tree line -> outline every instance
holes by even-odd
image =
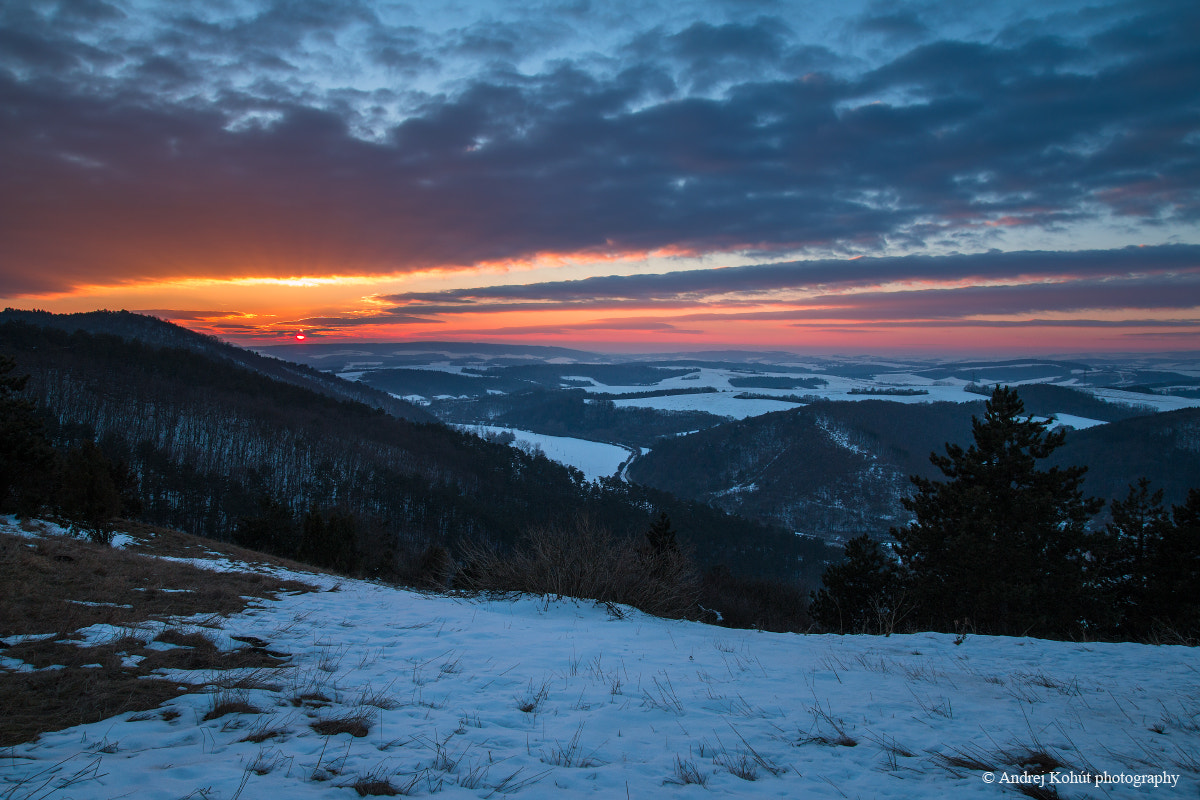
[[[1190,490],[1184,503],[1165,510],[1161,494],[1144,477],[1131,485],[1126,496],[1109,503],[1109,523],[1096,531],[1090,523],[1105,504],[1082,491],[1086,466],[1042,468],[1067,435],[1028,415],[1016,390],[996,385],[981,417],[973,419],[973,443],[967,448],[947,443],[944,455],[932,454],[930,459],[945,480],[914,476],[915,494],[902,502],[913,517],[911,524],[891,530],[894,553],[864,535],[849,542],[844,561],[828,568],[810,609],[816,622],[826,629],[843,632],[885,632],[907,628],[1064,638],[1095,637],[1133,639],[1172,637],[1185,642],[1200,638],[1200,490]]]

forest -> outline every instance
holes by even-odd
[[[190,349],[156,346],[118,336],[8,322],[0,325],[0,351],[13,359],[10,376],[27,376],[19,393],[11,390],[10,403],[28,402],[39,433],[60,454],[59,473],[66,455],[94,443],[144,520],[224,540],[237,540],[287,555],[303,555],[319,526],[327,537],[352,539],[354,545],[328,558],[360,570],[380,577],[403,576],[419,568],[422,555],[440,548],[452,552],[466,542],[511,549],[530,529],[596,519],[619,538],[640,537],[659,514],[667,513],[700,568],[763,579],[813,583],[834,551],[776,528],[734,517],[697,502],[681,500],[655,489],[616,482],[588,483],[580,473],[544,458],[435,423],[401,420],[364,404],[328,397]],[[0,498],[11,510],[19,487],[10,481]]]

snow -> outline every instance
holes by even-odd
[[[576,438],[545,435],[522,430],[491,426],[460,426],[464,430],[481,435],[489,433],[511,433],[516,437],[513,446],[537,447],[549,459],[581,470],[589,481],[614,475],[631,456],[631,450],[621,446]]]
[[[1065,798],[1142,797],[1133,780],[1166,779],[1163,797],[1194,797],[1200,789],[1200,711],[1195,650],[1178,646],[1056,642],[1016,638],[919,634],[885,637],[774,634],[652,618],[635,611],[573,600],[468,598],[426,595],[372,583],[273,569],[274,573],[317,585],[324,590],[260,602],[221,621],[218,645],[231,648],[234,636],[255,637],[292,656],[286,668],[219,676],[172,670],[169,678],[208,685],[208,690],[176,697],[154,712],[123,715],[57,732],[6,750],[0,763],[0,798],[144,798],[351,798],[355,781],[372,775],[418,795],[450,798],[693,797],[1014,797],[1018,781],[1038,780],[1017,767],[1022,757],[1046,752],[1062,762],[1056,780],[1090,781],[1058,786]],[[367,736],[320,735],[311,724],[356,715],[368,722]],[[262,711],[204,720],[216,700],[233,695]],[[1103,773],[1126,783],[1097,786],[1090,782]],[[685,773],[705,781],[707,789],[680,783]],[[229,689],[233,677],[247,678],[255,688]],[[93,625],[88,640],[112,634]],[[956,766],[971,757],[990,767]],[[199,620],[167,621],[183,628]]]
[[[1115,389],[1095,388],[1083,389],[1103,400],[1135,406],[1147,406],[1159,412],[1176,410],[1184,408],[1200,407],[1200,399],[1161,395],[1152,395]]]
[[[1056,413],[1051,421],[1053,427],[1067,426],[1079,430],[1106,424],[1104,421],[1067,414],[1061,413]]]
[[[613,401],[615,406],[649,408],[667,411],[703,411],[719,416],[740,419],[800,407],[798,403],[774,400],[752,399],[739,399],[735,396],[745,390],[735,392],[688,394],[646,398],[618,399]]]

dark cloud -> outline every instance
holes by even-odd
[[[930,328],[940,329],[967,328],[1089,328],[1106,329],[1134,328],[1138,329],[1151,328],[1181,328],[1194,329],[1190,334],[1183,331],[1166,331],[1144,334],[1182,336],[1200,334],[1200,321],[1195,320],[1127,319],[1114,320],[1106,319],[1083,319],[1075,318],[1065,319],[1032,317],[1019,320],[980,320],[976,319],[956,320],[855,320],[854,325],[872,328],[890,328],[907,329]],[[810,328],[808,323],[797,323],[795,327]],[[841,328],[831,328],[827,330],[841,330]]]
[[[597,277],[579,280],[476,288],[385,296],[380,299],[425,312],[427,305],[436,306],[437,314],[458,311],[478,312],[493,304],[497,309],[528,308],[620,301],[641,303],[694,302],[717,294],[767,294],[784,290],[814,290],[875,285],[891,281],[988,281],[1009,280],[1025,283],[1036,280],[1073,278],[1067,287],[1087,285],[1078,281],[1088,278],[1121,278],[1110,285],[1138,286],[1144,283],[1129,276],[1151,275],[1200,274],[1200,245],[1170,245],[1154,247],[1133,247],[1103,251],[986,253],[963,255],[820,260],[643,275]]]
[[[806,309],[777,313],[772,319],[856,319],[947,320],[980,315],[1009,316],[1030,313],[1071,312],[1101,310],[1200,310],[1200,274],[1181,277],[1095,281],[1079,280],[1062,283],[1044,283],[1013,286],[976,286],[948,289],[864,293],[815,297],[804,302]]]
[[[706,331],[680,328],[673,324],[659,320],[619,318],[573,323],[552,323],[537,325],[515,326],[504,326],[474,330],[460,330],[455,332],[461,335],[484,335],[488,336],[501,335],[552,335],[576,333],[595,333],[608,331],[616,333],[627,332],[665,333],[691,335],[702,334]]]
[[[917,40],[926,36],[929,32],[929,28],[917,15],[913,10],[886,12],[869,12],[856,21],[855,26],[861,32],[883,36],[890,41]]]
[[[60,24],[72,22],[91,24],[125,19],[127,15],[117,7],[101,0],[59,0],[56,15],[56,22]]]
[[[1116,220],[1145,228],[1194,224],[1200,216],[1200,129],[1198,12],[1186,4],[1151,6],[1137,17],[1113,17],[1087,40],[1068,29],[971,41],[930,38],[865,72],[787,73],[803,60],[834,59],[775,16],[737,23],[707,19],[630,35],[618,68],[597,68],[587,59],[560,58],[541,71],[521,72],[512,63],[571,34],[560,22],[473,24],[442,34],[385,25],[370,3],[287,0],[223,22],[166,6],[158,9],[152,37],[136,41],[100,3],[88,5],[102,33],[93,45],[37,14],[0,11],[0,142],[0,292],[62,291],[74,285],[190,275],[291,275],[338,270],[372,274],[527,258],[539,253],[738,252],[757,254],[935,248],[960,237],[967,249],[984,249],[1012,221],[1036,231]],[[450,56],[497,61],[398,112],[406,87],[362,90],[298,74],[316,64],[336,72],[342,38],[361,43],[369,57],[399,73],[440,69]],[[923,24],[906,7],[859,23],[895,31]],[[686,280],[720,286],[733,272],[705,278],[656,278],[668,287]],[[822,281],[836,281],[846,268],[829,266]],[[921,259],[885,265],[924,268]]]

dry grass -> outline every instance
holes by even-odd
[[[168,629],[156,638],[179,647],[165,651],[145,649],[151,635],[138,627],[149,621],[196,615],[222,616],[242,611],[252,598],[272,598],[281,592],[312,591],[314,587],[257,573],[215,572],[144,555],[211,557],[216,549],[237,557],[236,549],[173,531],[131,526],[142,544],[119,550],[64,536],[33,540],[0,532],[0,637],[10,638],[24,634],[55,634],[50,638],[13,643],[2,652],[45,672],[0,672],[0,747],[35,740],[39,734],[101,720],[121,713],[148,711],[176,696],[205,688],[152,677],[154,669],[207,670],[210,677],[229,670],[275,670],[285,662],[287,655],[253,646],[223,652],[209,634]],[[125,629],[129,633],[98,645],[79,646],[75,631],[99,623]],[[260,563],[268,558],[242,551]]]
[[[227,615],[243,611],[251,597],[274,597],[281,592],[311,591],[314,587],[258,573],[221,573],[217,580],[213,572],[186,564],[142,556],[134,546],[124,551],[73,538],[55,537],[32,540],[0,533],[0,638],[22,633],[66,633],[95,624],[130,626],[142,621],[197,614]],[[173,537],[204,541],[175,532]],[[163,544],[155,543],[155,548],[161,555]]]
[[[242,692],[221,691],[214,695],[208,712],[204,715],[203,720],[207,721],[220,718],[230,714],[261,714],[262,710],[250,703],[247,694]]]
[[[534,529],[527,534],[514,552],[504,554],[481,545],[464,544],[461,548],[462,568],[457,580],[463,588],[476,591],[509,592],[588,599],[608,604],[626,604],[660,617],[679,618],[696,612],[700,589],[699,579],[690,556],[680,550],[651,554],[640,541],[618,537],[586,518],[577,518],[569,525]]]
[[[99,721],[122,713],[156,708],[165,702],[188,691],[177,682],[146,678],[121,670],[76,667],[44,672],[6,674],[0,675],[0,695],[4,698],[0,706],[0,748],[36,739],[41,733]]]
[[[311,723],[310,727],[320,735],[329,736],[345,733],[357,738],[367,737],[375,721],[375,713],[362,710],[357,712],[335,717],[329,717]]]

